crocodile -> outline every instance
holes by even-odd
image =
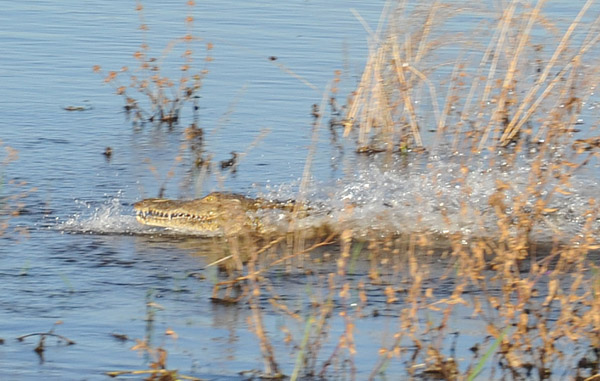
[[[272,201],[260,198],[252,198],[233,193],[213,192],[201,199],[183,200],[176,200],[160,198],[153,198],[145,199],[134,204],[137,221],[143,224],[191,232],[195,234],[208,236],[236,234],[245,231],[263,233],[274,230],[274,222],[288,221],[295,211],[304,215],[307,208],[293,201]],[[260,213],[266,210],[273,210],[274,214],[266,218],[261,218]],[[266,220],[272,222],[267,224]]]

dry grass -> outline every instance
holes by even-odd
[[[436,154],[461,164],[455,183],[468,185],[467,178],[488,151],[487,168],[529,166],[526,186],[499,180],[485,210],[469,211],[470,188],[464,185],[460,210],[497,223],[482,226],[477,236],[454,233],[443,238],[444,246],[433,233],[388,234],[362,232],[360,240],[353,229],[342,228],[322,241],[305,240],[305,232],[295,231],[250,248],[248,255],[234,254],[237,264],[230,280],[219,283],[218,287],[238,285],[252,309],[254,330],[261,344],[266,375],[275,376],[281,372],[271,337],[261,316],[261,308],[283,316],[299,329],[287,329],[287,340],[295,342],[296,362],[292,377],[358,378],[357,374],[369,374],[369,380],[385,373],[391,363],[403,364],[407,377],[433,377],[445,379],[471,379],[483,372],[486,378],[537,379],[560,377],[583,379],[600,373],[600,274],[597,262],[600,241],[597,229],[599,205],[590,197],[578,232],[553,231],[551,241],[539,242],[533,232],[549,228],[543,223],[554,211],[552,201],[569,195],[572,177],[598,159],[598,138],[591,135],[598,123],[597,117],[581,113],[600,77],[593,59],[599,36],[599,19],[582,23],[593,2],[585,2],[578,16],[562,31],[543,15],[543,0],[530,7],[514,0],[494,12],[462,8],[440,2],[425,6],[401,2],[387,13],[385,33],[372,34],[370,56],[346,115],[345,136],[354,138],[358,153],[395,152],[405,155]],[[366,343],[354,340],[356,325],[381,298],[397,318],[396,328],[387,333],[371,370],[359,369],[357,359]],[[309,310],[298,312],[281,299],[268,277],[282,268],[289,272],[308,269],[307,282],[325,292],[308,296]],[[486,327],[468,356],[455,354],[459,335],[451,343],[453,318],[466,312]],[[315,248],[335,238],[334,269],[317,277],[309,274],[320,266],[314,262]],[[469,16],[481,18],[474,30],[450,36],[443,28],[450,19]],[[366,248],[372,267],[361,277],[347,277],[354,256]],[[587,134],[577,139],[580,120],[585,117]],[[443,258],[445,265],[440,274],[440,265],[432,265],[432,258]],[[440,210],[441,217],[452,223],[444,208]],[[555,41],[538,36],[558,34]],[[234,253],[241,246],[230,240]],[[423,131],[423,126],[436,126],[430,131]],[[311,152],[305,172],[310,172]],[[333,331],[332,324],[343,324]]]
[[[371,35],[372,44],[371,53],[347,116],[345,136],[355,131],[358,149],[395,150],[410,148],[449,146],[455,151],[468,152],[501,146],[524,139],[533,142],[544,142],[564,136],[573,131],[582,107],[598,80],[598,69],[592,64],[598,41],[598,19],[587,25],[580,21],[594,2],[588,1],[554,46],[546,42],[557,28],[539,13],[545,1],[539,1],[533,9],[513,0],[495,14],[479,9],[469,9],[436,2],[432,5],[414,6],[402,1],[390,15],[386,35]],[[472,28],[461,33],[447,33],[443,25],[450,20],[467,17],[474,18],[464,28]],[[424,136],[423,126],[435,126],[432,136]],[[492,31],[491,37],[483,31]]]

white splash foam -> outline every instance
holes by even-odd
[[[62,231],[73,233],[92,234],[149,234],[156,233],[157,229],[153,229],[138,223],[133,215],[132,208],[123,206],[119,197],[114,197],[99,205],[87,202],[77,200],[76,203],[81,211],[72,216],[65,221],[56,225],[56,228]]]
[[[96,204],[78,200],[74,201],[81,211],[75,214],[64,221],[57,224],[54,228],[65,232],[79,234],[120,235],[149,235],[172,236],[199,236],[206,237],[211,236],[204,233],[200,234],[192,230],[178,229],[172,229],[143,225],[136,220],[133,208],[122,203],[120,195],[108,199],[104,204]]]
[[[430,157],[424,162],[405,165],[385,166],[372,162],[359,169],[349,179],[341,180],[332,185],[313,183],[308,189],[306,198],[311,204],[328,209],[327,218],[331,221],[347,221],[348,225],[359,231],[378,230],[397,233],[419,231],[428,231],[445,234],[460,232],[467,236],[487,236],[497,234],[498,216],[490,202],[492,196],[498,193],[499,182],[508,185],[500,200],[507,206],[506,212],[516,223],[516,211],[512,210],[515,198],[522,197],[524,210],[533,211],[537,200],[529,190],[536,182],[530,160],[525,157],[519,157],[519,165],[512,167],[506,166],[500,153],[497,168],[490,168],[486,157],[470,161],[467,167],[461,167],[461,157],[448,158]],[[599,184],[598,180],[584,175],[572,177],[570,183],[560,185],[562,193],[549,191],[559,180],[550,177],[548,186],[539,185],[538,190],[542,198],[550,196],[547,211],[532,233],[533,238],[547,240],[557,236],[571,237],[582,232],[586,223],[586,216],[591,208],[589,201],[595,199]],[[299,184],[286,184],[277,188],[267,189],[265,197],[271,199],[291,199]],[[600,231],[600,220],[595,219],[590,226],[596,233]],[[316,219],[315,224],[324,221]]]

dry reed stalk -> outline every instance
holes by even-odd
[[[459,85],[458,80],[460,76],[460,69],[462,66],[461,60],[457,59],[452,72],[450,79],[450,83],[455,85],[450,85],[449,84],[443,111],[442,109],[441,115],[437,121],[437,128],[436,137],[433,144],[432,149],[435,150],[435,145],[442,141],[442,137],[447,130],[446,122],[451,110],[456,103],[459,97],[458,93]],[[437,108],[436,103],[432,106]],[[436,93],[432,93],[432,95]]]
[[[562,82],[568,73],[573,74],[578,62],[598,43],[597,20],[587,26],[589,33],[580,49],[553,80],[548,81],[551,70],[556,67],[575,31],[580,30],[581,20],[593,3],[588,0],[562,37],[550,59],[532,85],[528,87],[523,99],[518,99],[520,85],[531,81],[522,75],[520,67],[526,61],[533,28],[547,21],[540,15],[545,1],[537,1],[531,11],[525,14],[519,1],[513,0],[504,7],[479,63],[473,68],[467,60],[462,64],[458,58],[449,79],[449,87],[443,110],[438,109],[436,84],[427,76],[436,68],[423,66],[424,58],[446,42],[434,36],[434,32],[443,19],[453,17],[445,4],[434,2],[425,13],[421,27],[413,27],[413,20],[403,23],[404,31],[397,27],[396,15],[404,11],[407,5],[404,1],[387,18],[388,31],[385,36],[372,34],[368,61],[347,113],[344,136],[349,136],[353,126],[358,126],[357,146],[359,151],[382,150],[393,151],[395,146],[408,142],[411,147],[437,147],[448,131],[454,134],[451,146],[456,150],[463,146],[469,146],[478,151],[497,144],[506,145],[515,139],[525,124],[539,111],[539,107],[560,83],[562,89],[568,89]],[[423,83],[429,90],[429,97],[436,127],[436,138],[430,142],[424,140],[419,122],[425,118],[424,110],[417,110],[414,105],[423,99],[416,98],[416,91]],[[463,107],[454,129],[446,131],[452,111],[456,106]],[[460,96],[461,82],[471,81],[469,93],[463,101]],[[474,134],[464,135],[464,126],[471,122]],[[483,81],[481,95],[475,96]],[[487,71],[484,79],[480,73]],[[398,38],[401,32],[404,38]]]
[[[535,113],[542,102],[549,96],[556,85],[562,81],[566,73],[573,69],[574,63],[578,61],[582,55],[588,51],[600,41],[600,36],[598,36],[581,48],[578,54],[572,59],[570,63],[564,66],[562,70],[558,73],[528,109],[524,111],[525,115],[517,122],[514,122],[514,126],[508,126],[507,128],[509,132],[505,134],[506,136],[501,142],[505,144],[517,135],[519,131],[526,122],[530,120],[531,116]],[[522,106],[523,110],[526,107]],[[514,118],[513,121],[518,119]]]
[[[563,36],[539,78],[524,98],[512,119],[511,123],[507,126],[501,138],[501,142],[507,142],[515,136],[523,125],[533,114],[541,102],[550,92],[555,85],[570,67],[570,63],[566,65],[556,77],[551,81],[542,94],[532,105],[531,103],[548,77],[552,69],[557,63],[560,56],[565,50],[570,41],[575,29],[579,25],[582,18],[586,13],[594,2],[593,0],[588,0],[581,9]],[[597,37],[581,48],[579,52],[571,61],[580,57],[598,41]],[[595,29],[591,26],[590,31]],[[523,118],[519,119],[524,112]]]
[[[440,113],[437,103],[437,92],[427,73],[420,68],[422,62],[428,53],[444,42],[440,39],[432,37],[436,24],[458,12],[438,1],[423,11],[424,17],[423,23],[418,25],[413,32],[405,23],[400,27],[394,16],[405,11],[406,3],[401,3],[394,12],[388,11],[387,19],[388,31],[385,37],[377,35],[371,37],[371,43],[368,61],[346,116],[344,136],[348,136],[355,125],[358,130],[357,144],[359,151],[378,150],[394,151],[398,145],[401,149],[425,147],[419,122],[422,116],[414,106],[419,99],[416,91],[423,82],[428,89],[436,125],[443,127],[446,115]],[[449,94],[446,100],[446,107],[450,106],[456,97]],[[405,31],[403,41],[396,35]],[[417,24],[411,20],[409,24]]]
[[[249,303],[252,313],[253,324],[255,333],[259,340],[262,357],[264,365],[264,375],[270,378],[281,377],[281,374],[278,363],[276,362],[274,350],[266,332],[262,318],[262,313],[260,303],[261,288],[259,284],[260,280],[257,274],[256,263],[258,254],[254,253],[248,262],[247,267],[251,275],[248,277],[250,292]]]
[[[419,128],[417,124],[417,117],[413,105],[413,101],[409,91],[408,83],[404,74],[404,68],[408,66],[404,63],[405,61],[400,57],[396,48],[396,44],[393,44],[395,63],[394,68],[395,66],[397,77],[405,107],[409,115],[409,121],[414,140],[417,147],[422,147],[423,143],[420,134]]]
[[[501,55],[509,28],[511,22],[516,9],[517,1],[513,0],[507,8],[505,9],[497,26],[498,35],[496,36],[498,40],[491,40],[490,44],[495,43],[493,58],[489,69],[483,94],[479,104],[480,111],[477,116],[474,130],[479,131],[480,127],[483,122],[484,112],[487,109],[486,104],[489,100],[490,94],[494,84],[497,68]],[[488,128],[483,131],[483,135],[480,141],[478,149],[479,151],[483,149],[483,147],[487,140],[490,132],[490,127],[488,124]]]
[[[527,24],[524,30],[519,31],[517,47],[512,54],[508,63],[508,67],[504,76],[499,95],[496,109],[493,111],[490,125],[486,129],[484,136],[488,136],[490,130],[494,130],[493,142],[497,139],[496,135],[498,131],[498,127],[500,123],[508,118],[509,112],[506,108],[513,102],[508,99],[509,93],[515,91],[517,66],[520,62],[521,56],[528,40],[533,26],[545,1],[546,0],[538,0],[534,9],[527,18]],[[504,26],[511,25],[512,12]],[[485,139],[481,139],[480,148],[485,144]],[[518,1],[513,1],[513,6],[517,5]],[[503,35],[506,35],[506,29],[503,29]],[[501,51],[499,48],[496,54]]]

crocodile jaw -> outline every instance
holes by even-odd
[[[223,227],[217,221],[218,214],[209,211],[207,214],[197,214],[180,211],[160,211],[160,210],[136,208],[136,220],[141,223],[147,225],[201,232],[218,232]]]
[[[203,235],[228,234],[240,231],[248,222],[245,207],[241,198],[212,194],[202,199],[185,201],[156,198],[143,200],[134,204],[137,221],[142,224],[189,231]]]

